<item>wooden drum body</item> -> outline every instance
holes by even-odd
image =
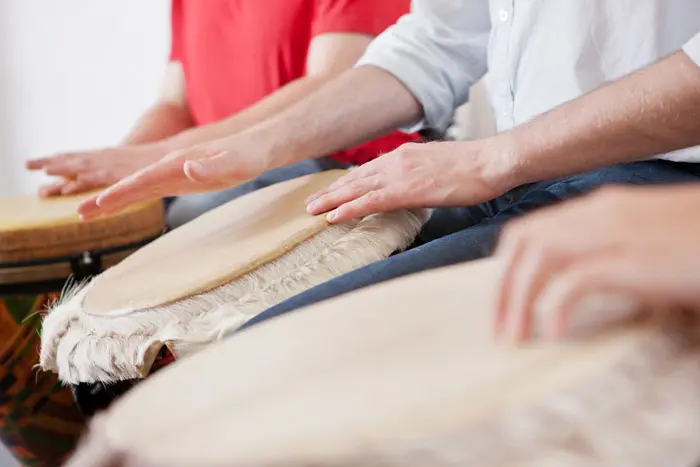
[[[700,461],[700,329],[698,315],[680,313],[611,323],[566,342],[538,342],[518,347],[492,339],[492,309],[498,265],[490,259],[409,276],[318,304],[253,327],[164,369],[94,419],[89,435],[68,465],[72,467],[352,467],[361,466],[384,467],[688,467]],[[599,297],[580,312],[588,316],[604,316],[616,306],[615,297]],[[544,303],[538,315],[548,312]]]
[[[92,222],[81,222],[76,214],[77,205],[89,195],[41,200],[34,196],[0,199],[0,439],[23,465],[56,466],[72,450],[84,426],[83,418],[75,406],[70,389],[62,385],[54,374],[38,371],[41,322],[47,308],[59,298],[69,279],[81,281],[117,263],[138,248],[161,234],[164,228],[163,208],[160,203],[153,203],[135,208],[120,215]]]

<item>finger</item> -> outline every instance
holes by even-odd
[[[340,223],[354,219],[364,217],[373,213],[384,212],[405,207],[397,201],[402,198],[394,196],[392,190],[385,188],[375,191],[371,191],[360,197],[342,205],[327,215],[327,220],[331,223]]]
[[[508,315],[507,313],[511,299],[511,294],[514,278],[520,266],[520,263],[527,244],[527,239],[522,229],[516,227],[511,229],[507,229],[501,239],[493,256],[499,259],[502,269],[501,269],[496,292],[495,307],[494,333],[498,336],[502,334],[506,326]]]
[[[546,239],[539,239],[535,242],[531,242],[525,247],[518,265],[512,274],[512,280],[510,284],[510,299],[505,314],[511,321],[513,325],[511,331],[516,342],[523,342],[532,336],[534,309],[536,302],[542,291],[550,281],[552,277],[563,264],[571,259],[552,248],[544,246],[548,243]]]
[[[76,164],[68,163],[61,163],[53,164],[44,165],[43,170],[46,175],[53,176],[70,177],[74,177],[82,171],[84,170],[84,167]]]
[[[59,154],[41,158],[33,159],[26,161],[25,165],[27,169],[32,170],[40,170],[44,168],[44,166],[64,160],[70,157],[70,153],[66,154]]]
[[[40,159],[35,159],[26,161],[25,166],[26,169],[31,170],[40,170],[51,160],[48,158],[42,158]]]
[[[162,160],[131,175],[121,180],[107,189],[99,195],[96,201],[97,205],[106,210],[120,209],[128,205],[162,196],[169,191],[177,191],[181,187],[189,182],[183,171],[182,161],[175,158]],[[180,193],[170,193],[174,195]]]
[[[548,322],[543,323],[552,338],[561,338],[572,331],[572,322],[585,323],[585,327],[595,327],[622,318],[627,318],[637,310],[635,301],[622,299],[632,297],[640,302],[647,299],[649,289],[653,287],[654,274],[647,272],[654,269],[652,265],[642,264],[626,256],[606,252],[586,260],[573,263],[561,274],[552,286],[544,306],[548,312]],[[586,299],[602,294],[609,296],[604,306],[590,307],[582,307]],[[611,298],[612,293],[618,296],[614,307]],[[576,316],[579,312],[582,316]]]
[[[104,186],[106,185],[104,175],[96,173],[92,173],[90,174],[82,174],[74,181],[69,182],[62,188],[61,193],[63,195],[69,195],[87,192]]]
[[[188,156],[183,165],[183,169],[187,178],[197,183],[206,184],[222,182],[226,182],[230,184],[243,181],[250,176],[241,169],[241,163],[231,152],[220,152],[210,157],[201,158],[196,155]]]
[[[62,188],[71,181],[66,180],[62,180],[52,184],[41,186],[39,190],[39,197],[51,197],[61,195]]]
[[[84,183],[76,180],[74,181],[70,181],[65,184],[61,189],[61,195],[69,195],[76,194],[81,192],[88,191]]]
[[[307,210],[310,214],[315,215],[334,209],[344,204],[359,198],[372,191],[378,191],[383,187],[380,179],[376,177],[371,177],[357,180],[346,184],[328,192],[307,205]]]
[[[319,190],[308,197],[304,202],[308,205],[312,203],[317,199],[332,191],[336,190],[348,184],[358,181],[358,180],[376,175],[379,171],[376,167],[377,165],[371,162],[353,169],[343,176],[339,178],[323,189]]]
[[[95,195],[79,204],[77,209],[78,213],[83,220],[90,220],[99,216],[105,212],[98,206],[96,201],[99,195]]]

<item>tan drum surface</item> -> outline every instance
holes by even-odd
[[[202,466],[431,466],[685,466],[700,455],[700,375],[697,333],[690,348],[678,332],[691,329],[646,321],[619,328],[611,326],[600,332],[567,342],[543,342],[519,347],[491,339],[492,302],[497,266],[491,259],[406,277],[288,314],[236,335],[171,366],[138,387],[94,422],[90,436],[70,466]]]
[[[314,192],[328,185],[346,172],[336,170],[299,178],[259,190],[200,216],[195,223],[186,224],[153,242],[95,279],[82,304],[86,313],[117,315],[142,309],[164,305],[211,289],[242,275],[276,258],[322,230],[328,225],[324,216],[312,216],[306,213],[304,200]]]
[[[86,222],[81,221],[77,213],[77,206],[95,193],[52,198],[40,198],[34,195],[5,198],[0,198],[0,263],[38,259],[55,258],[78,252],[114,247],[136,242],[161,233],[165,224],[162,203],[158,202],[139,204],[117,215]]]

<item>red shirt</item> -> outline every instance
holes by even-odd
[[[182,62],[186,81],[188,102],[193,119],[198,126],[221,120],[250,106],[288,83],[305,75],[305,64],[310,43],[314,36],[331,32],[365,33],[376,36],[410,10],[410,0],[172,0],[172,32],[171,59]],[[394,132],[384,137],[333,155],[341,161],[360,164],[392,150],[406,142],[418,140],[418,136]]]

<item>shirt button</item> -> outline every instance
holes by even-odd
[[[510,15],[509,11],[505,9],[501,9],[499,12],[499,17],[502,22],[506,22],[509,20],[510,16]]]

